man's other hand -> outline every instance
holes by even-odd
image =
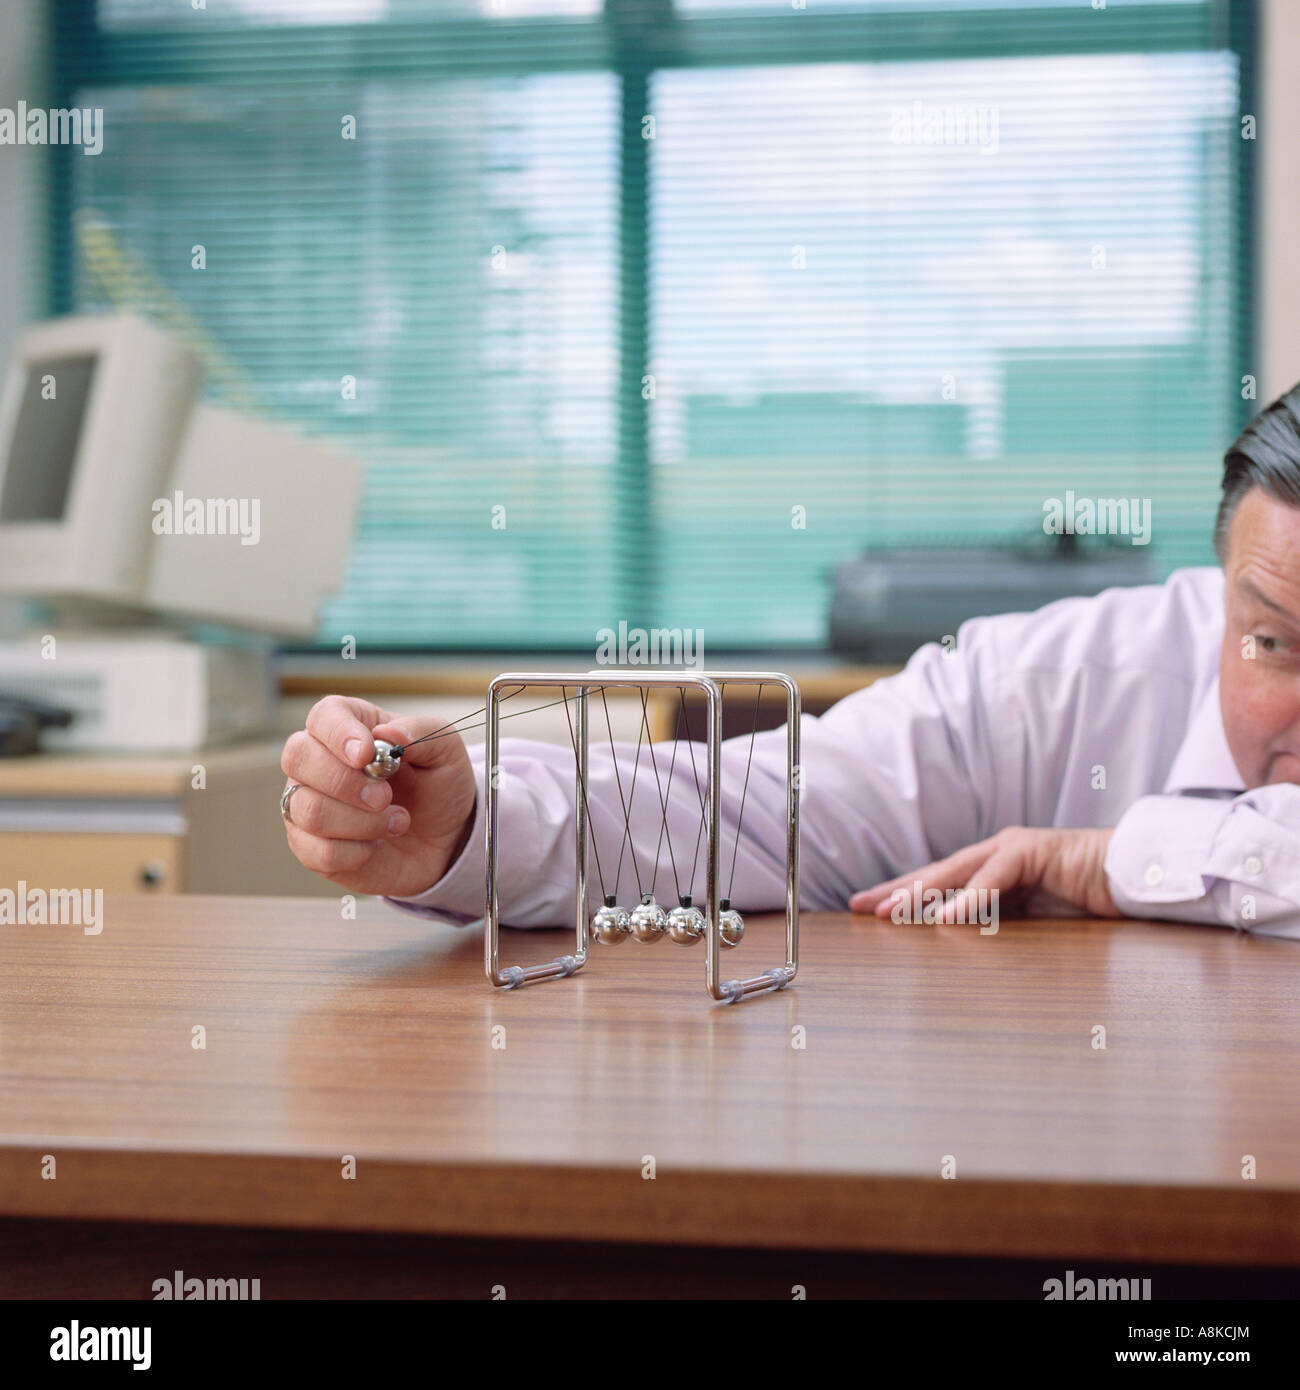
[[[922,883],[922,894],[934,889],[944,894],[944,904],[936,914],[936,922],[974,921],[981,889],[986,896],[996,889],[998,903],[1005,897],[1039,890],[1099,918],[1120,916],[1111,895],[1104,864],[1112,829],[1047,829],[1008,827],[991,838],[969,846],[948,857],[852,895],[849,909],[888,918],[904,893],[911,899],[916,882]]]

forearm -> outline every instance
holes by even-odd
[[[682,893],[704,900],[708,848],[703,831],[707,765],[704,746],[683,741],[638,747],[633,744],[591,745],[585,798],[589,824],[588,874],[589,910],[607,893],[629,907],[648,891],[672,907]],[[498,771],[497,879],[502,922],[516,927],[566,924],[573,916],[576,888],[575,762],[571,748],[509,738],[502,740]],[[759,735],[745,787],[748,736],[725,745],[720,793],[719,865],[723,895],[734,881],[736,906],[748,909],[779,908],[785,902],[786,744],[783,735]],[[395,905],[462,922],[482,913],[485,888],[484,749],[470,750],[481,793],[465,850],[439,882],[413,899],[389,899]]]
[[[905,671],[849,696],[820,718],[803,716],[799,767],[801,907],[843,911],[852,892],[989,834],[1000,768],[1015,768],[1019,755],[1011,719],[991,717],[981,703],[978,664],[999,665],[991,638],[974,638],[971,656],[948,655],[933,643],[915,655]],[[648,890],[672,907],[680,890],[702,902],[706,877],[701,802],[708,775],[703,745],[665,742],[639,748],[592,738],[587,793],[590,829],[589,906],[598,906],[602,891],[631,907]],[[502,921],[519,926],[566,924],[572,920],[575,894],[575,761],[572,747],[506,738],[500,752],[498,874]],[[719,866],[723,891],[741,911],[781,910],[785,901],[787,741],[784,728],[756,735],[744,734],[723,742]],[[482,914],[484,897],[483,748],[470,750],[480,802],[466,849],[441,881],[415,899],[390,902],[464,922]]]

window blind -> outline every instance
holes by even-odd
[[[345,587],[324,613],[319,641],[395,646],[594,647],[599,628],[633,625],[702,628],[710,646],[817,645],[824,637],[830,568],[867,547],[1043,541],[1044,503],[1063,496],[1150,498],[1155,569],[1206,561],[1222,449],[1256,404],[1241,397],[1250,344],[1249,36],[1227,0],[1133,5],[807,2],[524,0],[277,0],[273,3],[103,0],[99,7],[54,7],[60,72],[71,101],[105,108],[104,153],[63,160],[52,204],[52,309],[135,308],[186,333],[207,359],[210,392],[330,437],[366,460],[365,496]]]

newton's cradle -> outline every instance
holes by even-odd
[[[667,937],[681,946],[705,943],[705,985],[713,999],[732,1004],[751,994],[783,989],[794,980],[798,967],[799,747],[800,693],[789,676],[773,672],[641,673],[601,670],[582,673],[505,673],[490,682],[486,706],[413,743],[461,733],[468,719],[487,716],[483,791],[486,827],[485,969],[491,985],[505,990],[575,974],[587,964],[591,940],[612,946],[630,938],[647,945]],[[575,950],[543,965],[500,965],[499,957],[498,829],[500,720],[563,704],[575,759]],[[632,860],[640,901],[630,908],[620,906],[606,885],[598,848],[589,832],[588,786],[590,703],[593,694],[601,697],[612,756],[614,744],[605,690],[628,687],[641,692],[641,723],[630,786],[626,798],[616,755],[613,764],[625,826],[611,887],[618,887],[624,853],[631,840],[631,812],[643,741],[648,741],[647,702],[651,689],[677,689],[680,703],[678,730],[683,730],[688,688],[703,693],[706,723],[703,781],[696,766],[695,745],[686,740],[701,819],[685,888],[691,887],[703,837],[706,894],[702,909],[680,890],[677,859],[669,830],[668,797],[682,734],[675,740],[665,788],[653,749],[648,757],[662,816],[650,886],[654,885],[665,840],[679,902],[667,910],[643,887],[634,846]],[[786,960],[751,977],[722,979],[720,952],[741,944],[744,920],[722,893],[720,820],[723,691],[735,685],[756,687],[749,753],[737,819],[730,877],[733,883],[763,686],[771,684],[784,689],[786,702]],[[387,778],[398,772],[405,747],[375,740],[375,759],[365,771],[372,777]],[[562,699],[502,715],[501,705],[529,687],[560,689]],[[594,854],[603,905],[588,917],[589,850]]]

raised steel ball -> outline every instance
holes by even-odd
[[[686,900],[679,906],[672,909],[667,915],[667,936],[678,945],[690,945],[702,939],[705,931],[705,920],[701,911]]]
[[[629,922],[632,937],[643,944],[650,944],[663,938],[667,924],[667,915],[651,894],[645,894],[641,903],[631,911]]]
[[[394,745],[382,739],[374,739],[375,753],[374,759],[364,769],[366,776],[373,779],[385,779],[393,777],[400,767],[401,750],[399,745]]]
[[[612,904],[606,904],[596,911],[592,920],[592,932],[597,941],[603,944],[618,944],[628,937],[630,926],[630,919],[627,910]]]
[[[745,928],[741,913],[725,905],[719,915],[719,926],[721,946],[728,948],[738,946],[743,938]]]
[[[741,914],[733,909],[721,913],[719,924],[721,946],[730,948],[739,945],[743,938],[745,928]]]

